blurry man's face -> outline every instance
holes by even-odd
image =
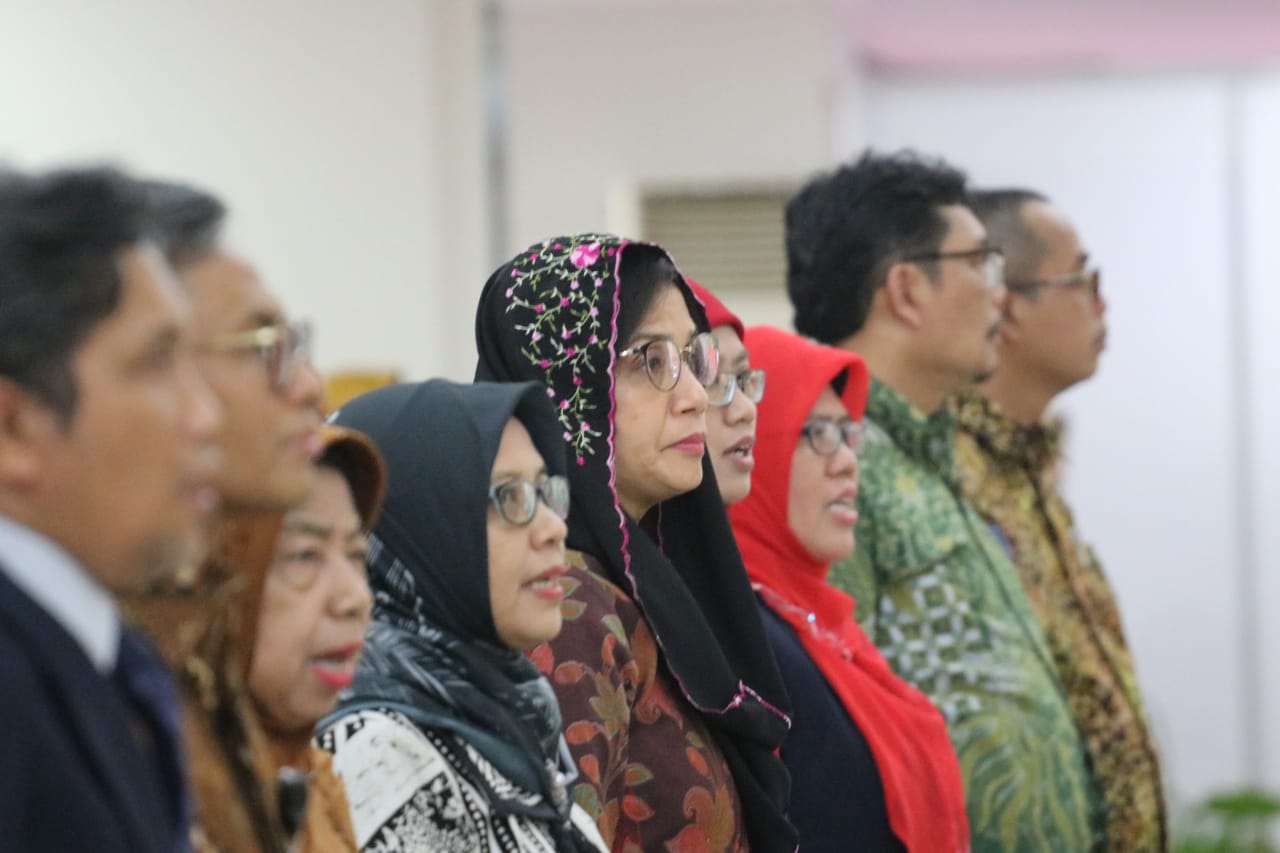
[[[985,280],[982,255],[976,253],[972,258],[936,260],[937,274],[923,314],[921,349],[927,368],[939,375],[950,377],[956,389],[988,377],[994,372],[998,362],[999,329],[1005,292],[1003,287],[991,287]],[[968,207],[947,204],[939,209],[949,228],[937,252],[944,254],[969,252],[987,245],[986,229]]]
[[[1092,277],[1083,274],[1089,258],[1075,229],[1060,211],[1048,203],[1031,202],[1023,206],[1024,221],[1035,233],[1045,252],[1032,280],[1046,283],[1027,292],[1011,291],[1007,308],[1008,332],[1002,352],[1002,360],[1055,394],[1093,375],[1106,338],[1105,299],[1094,290]]]
[[[299,503],[308,494],[315,473],[312,461],[321,448],[319,433],[322,384],[309,363],[299,364],[284,387],[278,387],[261,350],[249,348],[234,350],[198,349],[198,366],[224,407],[226,421],[218,439],[226,462],[218,487],[227,510],[285,510]],[[221,249],[181,269],[192,302],[197,340],[204,341],[283,323],[285,317],[278,301],[267,291],[252,267]]]
[[[51,411],[40,427],[36,526],[75,555],[109,589],[126,593],[158,574],[173,570],[198,547],[204,520],[217,505],[216,479],[220,472],[216,438],[222,410],[195,365],[190,349],[191,317],[189,305],[170,269],[151,246],[138,246],[122,253],[118,262],[122,280],[121,298],[115,311],[92,330],[72,360],[77,392],[76,407],[69,423],[60,423]]]

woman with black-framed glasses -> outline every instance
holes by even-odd
[[[797,842],[785,815],[786,774],[775,753],[787,731],[785,695],[706,455],[709,390],[719,375],[719,354],[702,306],[663,249],[605,235],[584,234],[548,240],[529,248],[489,277],[477,314],[478,380],[545,381],[570,453],[571,500],[565,628],[531,655],[552,678],[565,717],[567,739],[580,772],[573,795],[594,817],[611,850],[792,851]]]
[[[604,849],[592,819],[572,802],[568,788],[576,774],[563,737],[560,712],[550,685],[523,653],[560,632],[569,494],[560,429],[542,385],[529,383],[463,385],[433,380],[376,390],[347,403],[334,417],[338,423],[361,430],[375,442],[386,460],[389,477],[384,511],[369,537],[369,583],[374,592],[374,615],[356,677],[337,712],[321,723],[319,744],[334,753],[334,766],[346,786],[358,842],[363,850],[465,850],[575,853]]]
[[[745,341],[754,357],[787,391],[761,405],[757,454],[760,460],[750,495],[730,509],[730,516],[793,707],[791,731],[780,752],[792,778],[789,813],[800,834],[800,849],[806,853],[842,853],[847,850],[917,853],[967,853],[970,841],[960,769],[942,715],[922,693],[900,680],[853,617],[854,599],[828,584],[830,565],[853,554],[857,519],[858,448],[869,383],[867,367],[857,354],[820,345],[779,329],[759,326],[746,330]]]

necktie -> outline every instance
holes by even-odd
[[[166,805],[173,829],[173,851],[187,851],[192,809],[186,789],[186,779],[181,736],[180,707],[172,676],[151,643],[136,629],[126,627],[122,633],[113,681],[127,703],[136,740],[147,760]]]

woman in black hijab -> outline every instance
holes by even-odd
[[[481,383],[469,386],[436,380],[376,390],[351,401],[333,419],[370,437],[382,452],[389,476],[385,507],[370,537],[369,578],[375,599],[373,618],[354,683],[341,697],[339,709],[320,725],[319,744],[334,753],[334,766],[347,789],[358,843],[363,851],[521,851],[545,853],[604,849],[594,825],[567,794],[575,772],[564,742],[554,692],[522,652],[559,632],[569,495],[558,424],[541,385]]]
[[[546,381],[570,455],[569,476],[573,494],[568,536],[570,577],[562,634],[530,653],[557,691],[579,777],[573,796],[594,818],[612,850],[793,851],[797,840],[782,811],[787,798],[787,775],[775,753],[788,729],[783,689],[705,452],[706,384],[716,377],[718,356],[703,310],[663,249],[603,235],[576,235],[536,244],[489,277],[477,314],[478,380]]]

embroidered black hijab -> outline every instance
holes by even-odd
[[[442,380],[378,389],[349,402],[331,420],[369,435],[382,453],[389,473],[386,503],[371,536],[370,583],[375,599],[373,620],[355,681],[329,720],[366,708],[391,708],[426,730],[449,733],[473,748],[521,790],[495,785],[488,774],[465,761],[465,750],[448,757],[487,798],[495,814],[517,814],[549,822],[559,850],[579,850],[578,835],[569,828],[567,785],[576,775],[562,738],[560,713],[552,688],[521,652],[507,648],[498,637],[490,605],[487,541],[488,486],[504,427],[512,416],[524,423],[550,474],[565,474],[564,449],[557,420],[541,385],[535,383],[462,385]]]
[[[622,511],[614,486],[615,354],[626,343],[617,339],[620,298],[625,298],[619,271],[624,251],[666,252],[606,235],[588,234],[552,239],[531,247],[488,278],[477,313],[478,380],[544,381],[559,418],[560,436],[569,449],[572,504],[569,520],[568,547],[596,556],[606,566],[611,580],[634,599],[652,628],[665,664],[689,702],[703,714],[735,777],[752,848],[761,851],[795,850],[795,833],[783,815],[790,783],[776,752],[789,728],[786,696],[708,459],[704,458],[701,486],[656,506],[643,521],[653,536]],[[700,332],[709,330],[704,310],[679,273],[675,281]]]

